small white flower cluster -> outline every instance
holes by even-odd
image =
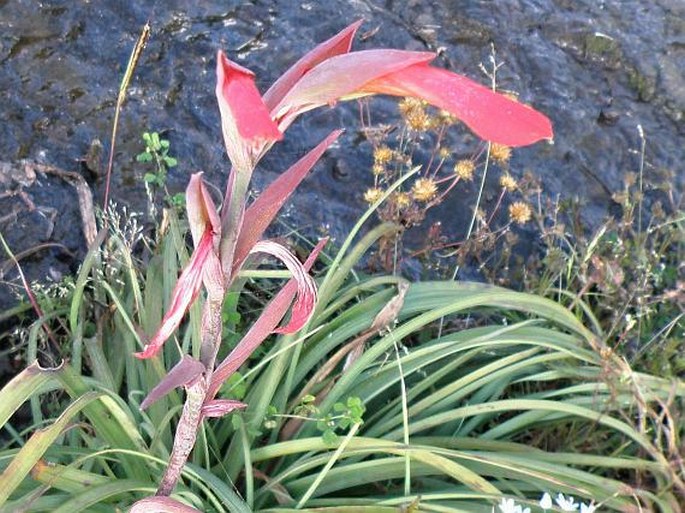
[[[560,492],[554,500],[559,508],[565,512],[594,513],[597,507],[593,501],[589,504],[579,502],[575,502],[574,497],[570,496],[566,497]],[[515,503],[514,499],[503,498],[498,506],[501,513],[531,513],[531,509]],[[553,504],[551,495],[545,492],[538,504],[545,511],[552,508]]]

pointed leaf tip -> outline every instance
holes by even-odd
[[[172,368],[152,390],[140,405],[141,410],[144,410],[169,393],[175,388],[188,385],[201,376],[205,369],[203,364],[188,355],[184,355],[182,359]]]
[[[297,82],[304,75],[317,65],[331,57],[349,52],[355,35],[359,27],[363,22],[363,18],[351,24],[331,38],[318,45],[302,57],[283,74],[267,91],[264,95],[264,102],[270,110],[276,106]]]
[[[242,409],[247,407],[247,404],[237,400],[219,399],[215,399],[206,402],[202,407],[202,413],[203,417],[216,418],[222,417],[238,409]]]

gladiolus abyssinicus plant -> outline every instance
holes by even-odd
[[[497,93],[465,77],[430,65],[435,56],[431,53],[382,49],[350,52],[352,41],[361,22],[357,21],[307,54],[287,70],[262,96],[257,89],[253,73],[229,60],[223,52],[218,51],[216,91],[225,145],[232,167],[229,174],[220,213],[204,185],[201,172],[191,176],[186,193],[188,217],[194,245],[194,251],[173,292],[170,305],[160,327],[137,356],[142,359],[156,357],[165,342],[179,326],[187,310],[204,289],[200,360],[185,355],[156,386],[141,405],[145,408],[176,387],[185,387],[186,399],[175,437],[171,457],[156,495],[162,497],[171,494],[194,444],[197,431],[204,417],[221,416],[245,405],[236,401],[214,399],[221,384],[246,361],[257,347],[271,334],[296,332],[308,322],[316,303],[316,287],[308,273],[326,241],[319,242],[305,263],[301,263],[284,247],[272,241],[261,240],[266,229],[285,202],[341,131],[334,131],[269,185],[257,199],[248,206],[246,198],[251,176],[259,161],[300,114],[321,106],[333,106],[339,101],[378,94],[419,98],[454,115],[484,140],[511,146],[522,146],[553,137],[551,124],[547,117],[532,108]],[[290,281],[277,293],[232,352],[220,364],[216,362],[221,337],[223,300],[250,254],[266,253],[282,261],[293,275]],[[167,498],[144,502],[162,511],[196,511]],[[289,310],[289,321],[282,323]]]

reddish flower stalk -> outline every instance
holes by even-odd
[[[214,398],[222,383],[245,362],[259,345],[272,333],[289,333],[301,329],[313,314],[317,291],[308,272],[326,241],[320,242],[303,265],[285,248],[273,242],[259,240],[281,207],[340,132],[334,132],[274,181],[253,204],[246,208],[246,195],[252,173],[260,159],[282,135],[297,116],[319,106],[334,105],[336,101],[376,94],[418,97],[457,116],[478,135],[490,141],[512,146],[531,144],[539,140],[552,138],[551,124],[545,116],[531,108],[494,92],[465,77],[429,65],[435,54],[394,50],[373,50],[350,52],[352,41],[361,22],[357,21],[301,58],[262,97],[257,90],[252,72],[232,62],[219,50],[217,57],[217,95],[226,150],[233,166],[229,176],[220,218],[199,173],[191,176],[186,195],[189,221],[195,249],[173,292],[171,304],[157,332],[136,356],[143,359],[155,356],[177,327],[204,284],[207,295],[203,310],[201,356],[200,362],[187,355],[162,379],[140,406],[145,408],[178,386],[186,388],[186,399],[175,437],[171,457],[157,493],[165,497],[172,492],[194,445],[197,431],[204,417],[219,417],[246,405],[240,402]],[[234,350],[214,369],[221,338],[221,314],[224,296],[249,254],[263,251],[282,260],[293,276],[268,305]],[[160,497],[139,501],[132,511],[142,511],[143,504],[159,507],[159,511],[184,512],[194,510],[173,500]],[[278,327],[290,306],[292,315],[284,327]]]

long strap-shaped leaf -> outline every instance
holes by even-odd
[[[35,432],[10,463],[0,477],[0,507],[6,502],[12,493],[25,478],[36,463],[40,460],[51,445],[62,433],[72,420],[81,410],[100,397],[102,394],[95,392],[89,392],[73,402],[51,426]]]

